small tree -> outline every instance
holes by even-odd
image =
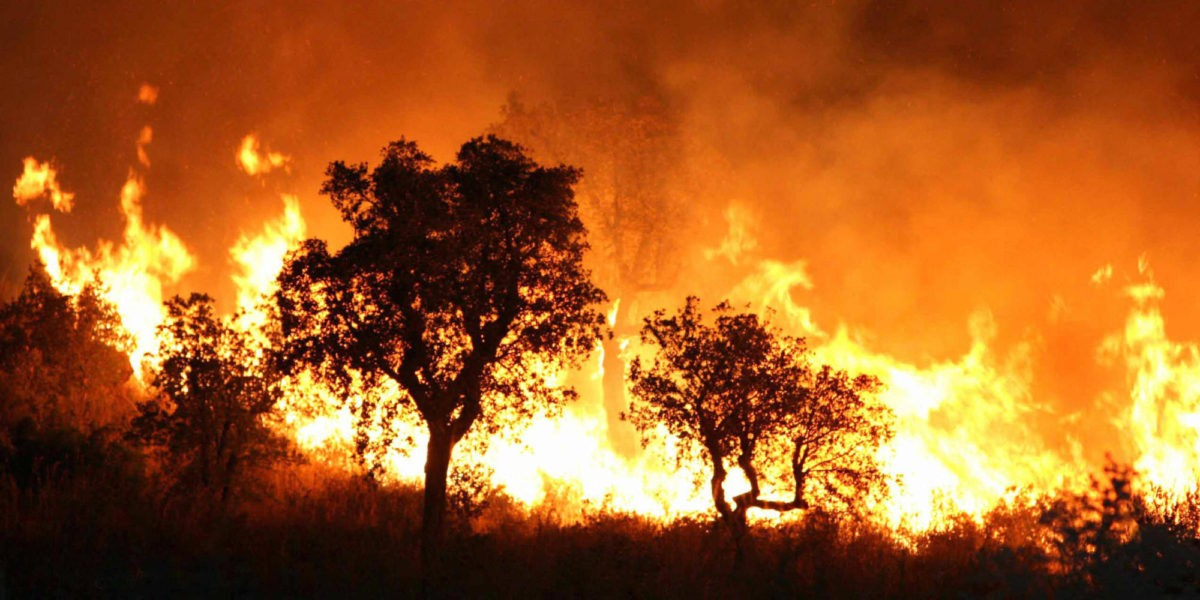
[[[385,147],[382,162],[368,173],[367,165],[331,164],[323,190],[354,230],[354,240],[332,255],[321,240],[308,240],[288,261],[280,275],[278,299],[291,368],[315,368],[320,377],[343,389],[348,382],[395,383],[401,394],[363,396],[364,409],[374,414],[418,414],[428,429],[424,499],[422,557],[430,568],[442,536],[447,505],[447,477],[454,447],[478,422],[492,435],[504,425],[503,416],[526,417],[540,409],[553,409],[576,395],[573,390],[548,385],[538,367],[575,364],[592,350],[605,322],[597,307],[605,298],[581,264],[587,245],[572,190],[579,174],[573,167],[543,167],[528,159],[519,145],[490,136],[464,143],[454,163],[438,168],[414,143],[402,140]]]
[[[132,342],[113,306],[104,301],[100,284],[94,282],[75,295],[59,293],[41,263],[34,263],[17,298],[0,306],[0,469],[11,470],[20,484],[30,485],[47,472],[58,469],[69,470],[101,461],[117,427],[125,424],[135,405],[129,383],[132,373],[128,355]]]
[[[177,296],[167,301],[167,320],[159,329],[160,344],[159,363],[152,374],[157,396],[139,405],[131,432],[136,438],[163,451],[164,462],[174,471],[180,484],[215,492],[224,503],[240,484],[247,469],[265,464],[284,455],[285,445],[267,421],[280,398],[279,375],[271,364],[270,354],[248,334],[235,329],[215,315],[211,297],[193,293],[187,300]]]
[[[803,339],[780,334],[751,313],[735,313],[727,302],[716,306],[711,324],[704,319],[696,297],[689,297],[680,312],[669,316],[661,310],[645,320],[641,339],[658,350],[649,362],[635,357],[630,372],[634,401],[627,416],[644,435],[661,426],[684,443],[680,461],[702,456],[712,469],[711,492],[719,516],[729,526],[740,546],[747,529],[746,512],[751,507],[780,511],[808,508],[811,492],[821,491],[848,502],[881,484],[883,476],[875,460],[876,450],[891,437],[886,408],[869,405],[864,396],[878,388],[878,381],[868,376],[853,377],[825,366],[813,371]],[[751,489],[735,497],[732,505],[725,495],[725,480],[733,463],[744,472]],[[767,482],[776,487],[792,486],[792,498],[785,500],[766,499],[762,488]]]

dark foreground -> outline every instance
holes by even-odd
[[[598,511],[567,525],[550,509],[525,512],[493,494],[486,505],[460,505],[458,524],[446,543],[444,572],[430,587],[432,595],[444,597],[862,597],[885,598],[1035,597],[1196,595],[1200,552],[1195,535],[1195,502],[1152,517],[1137,497],[1098,484],[1096,498],[1064,497],[997,509],[981,525],[966,517],[905,543],[872,525],[810,513],[804,521],[783,527],[756,529],[748,558],[735,568],[733,545],[724,530],[705,519],[665,524]],[[420,494],[412,488],[376,486],[362,479],[314,473],[313,467],[291,467],[255,493],[226,503],[173,494],[123,469],[99,468],[32,481],[0,480],[0,598],[91,597],[337,597],[417,596],[421,589],[418,546]]]

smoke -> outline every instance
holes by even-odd
[[[857,2],[798,6],[791,2],[565,3],[542,0],[517,3],[370,2],[349,4],[241,2],[161,5],[130,3],[52,2],[0,8],[0,74],[9,85],[0,100],[0,163],[14,182],[27,155],[55,161],[62,190],[74,194],[75,211],[58,219],[66,242],[83,245],[120,235],[118,196],[129,166],[150,161],[142,152],[155,132],[144,207],[147,220],[170,224],[197,254],[197,269],[180,287],[208,291],[232,305],[228,247],[277,211],[279,193],[297,193],[313,236],[345,240],[346,232],[317,190],[329,160],[373,160],[379,147],[403,134],[445,161],[462,141],[494,124],[510,91],[530,101],[568,107],[649,98],[671,115],[678,158],[670,178],[688,182],[686,208],[679,216],[686,258],[728,246],[729,213],[739,214],[741,258],[804,264],[809,283],[789,292],[824,332],[845,325],[876,349],[917,363],[960,355],[971,345],[971,315],[991,313],[999,351],[1029,342],[1037,348],[1039,388],[1067,410],[1090,403],[1108,382],[1093,353],[1104,334],[1119,326],[1127,304],[1118,287],[1137,278],[1137,258],[1148,255],[1165,290],[1169,330],[1182,338],[1200,334],[1200,321],[1191,316],[1200,241],[1192,232],[1200,186],[1197,103],[1200,98],[1200,43],[1190,29],[1200,12],[1193,3],[1125,3]],[[0,272],[19,279],[29,261],[32,212],[7,202],[0,210]],[[715,260],[685,264],[679,292],[721,293],[734,287],[746,268],[713,253]],[[288,166],[248,179],[233,158],[250,132],[270,151],[291,157]],[[1114,266],[1113,285],[1094,285],[1090,276],[1106,263]]]

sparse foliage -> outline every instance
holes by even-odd
[[[477,461],[459,461],[450,468],[448,476],[448,507],[457,525],[464,530],[469,530],[472,521],[480,516],[495,499],[498,489],[493,482],[494,469],[487,465]]]
[[[852,376],[847,372],[823,365],[817,368],[804,369],[799,382],[806,393],[784,406],[776,447],[785,458],[781,464],[789,465],[795,489],[795,504],[805,504],[805,498],[819,498],[830,508],[850,509],[861,508],[866,499],[885,490],[886,478],[876,459],[877,449],[893,437],[890,409],[870,400],[882,385],[875,377],[867,375]]]
[[[324,380],[343,386],[356,377],[369,384],[394,383],[401,393],[364,397],[370,411],[396,415],[418,413],[429,431],[425,469],[424,558],[433,559],[443,530],[447,503],[447,476],[454,447],[477,424],[493,435],[510,420],[553,409],[576,396],[573,390],[548,384],[542,370],[574,363],[589,353],[603,329],[603,317],[595,307],[605,299],[581,264],[587,245],[572,190],[580,174],[569,166],[543,167],[530,160],[519,145],[490,136],[464,143],[455,162],[438,168],[414,143],[402,140],[385,147],[382,162],[369,172],[367,165],[331,164],[323,190],[354,230],[354,240],[334,254],[320,240],[309,240],[290,257],[281,274],[278,297],[290,368],[315,368]]]

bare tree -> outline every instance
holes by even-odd
[[[582,217],[593,228],[594,264],[597,280],[614,297],[625,301],[614,309],[613,322],[615,337],[604,340],[603,391],[611,444],[621,455],[632,456],[637,450],[636,433],[618,417],[627,407],[624,376],[626,366],[621,356],[619,336],[636,331],[637,323],[630,309],[640,294],[671,289],[681,269],[681,248],[688,222],[685,204],[689,196],[688,179],[681,175],[684,150],[679,137],[677,118],[664,102],[652,98],[620,99],[616,98],[528,105],[514,94],[503,109],[504,119],[492,129],[525,144],[545,159],[582,166],[583,177],[578,187]]]

